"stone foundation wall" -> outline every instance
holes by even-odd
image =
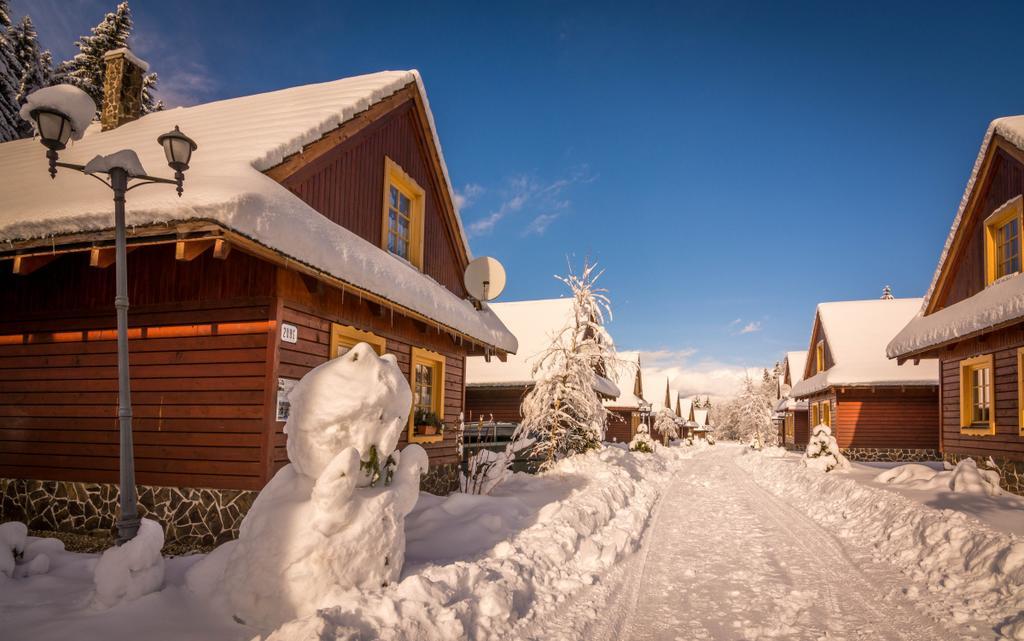
[[[939,451],[935,449],[889,448],[850,448],[841,450],[842,454],[852,461],[875,462],[912,462],[941,461],[942,457]]]
[[[1024,461],[1019,461],[998,457],[991,457],[1001,477],[1000,485],[1005,491],[1024,496]],[[988,457],[974,457],[964,454],[946,452],[944,459],[954,466],[965,458],[974,458],[980,468],[992,469],[987,463]]]
[[[113,484],[58,481],[48,481],[0,478],[0,522],[14,520],[25,522],[30,529],[106,536],[114,529],[118,512],[119,488]],[[166,542],[190,548],[209,548],[236,537],[242,520],[257,495],[256,491],[150,486],[139,485],[137,489],[140,515],[160,522],[164,526]]]

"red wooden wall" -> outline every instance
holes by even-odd
[[[833,410],[833,432],[841,448],[883,448],[938,449],[938,398],[936,389],[923,390],[914,388],[903,390],[893,388],[877,388],[873,391],[860,389],[847,389],[836,394],[836,404]]]
[[[529,388],[525,386],[512,386],[508,387],[466,387],[466,423],[474,423],[480,420],[488,421],[492,419],[497,422],[518,423],[521,419],[521,403]]]

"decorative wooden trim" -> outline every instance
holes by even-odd
[[[432,435],[415,435],[414,417],[415,413],[415,377],[417,364],[429,365],[434,367],[433,394],[433,410],[443,422],[444,418],[445,387],[446,383],[445,356],[429,350],[413,346],[411,350],[409,377],[409,383],[414,395],[413,402],[408,421],[408,443],[429,443],[442,442],[444,434]]]
[[[332,359],[338,356],[337,352],[339,347],[344,346],[352,347],[361,342],[367,343],[380,355],[386,354],[386,339],[371,332],[362,330],[354,327],[332,322],[328,357]]]
[[[997,209],[984,220],[984,252],[985,274],[985,287],[989,286],[998,278],[996,261],[997,243],[996,231],[1015,217],[1018,222],[1018,236],[1017,240],[1019,255],[1024,260],[1024,245],[1021,240],[1024,236],[1024,216],[1022,216],[1022,203],[1024,197],[1018,195]]]
[[[425,191],[400,165],[385,155],[381,218],[381,248],[392,255],[388,250],[389,230],[389,201],[390,189],[392,185],[401,193],[410,197],[410,212],[409,253],[407,260],[422,272],[423,266],[423,254],[425,215]]]
[[[960,381],[960,433],[965,435],[984,436],[996,434],[996,420],[995,373],[992,354],[988,354],[962,360],[959,362]],[[990,372],[990,394],[989,417],[988,426],[978,426],[973,424],[971,375],[973,371],[982,368],[987,368]]]

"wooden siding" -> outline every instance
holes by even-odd
[[[464,385],[465,347],[455,344],[449,336],[405,317],[388,313],[380,315],[369,305],[350,295],[343,296],[338,289],[322,286],[310,290],[298,273],[280,268],[278,278],[278,290],[283,306],[281,320],[298,327],[299,339],[296,344],[280,343],[276,376],[297,379],[328,358],[331,322],[338,322],[371,332],[386,339],[387,351],[395,355],[402,372],[409,378],[411,347],[417,346],[442,354],[445,358],[445,402],[444,421],[449,428],[457,427],[464,404]],[[458,463],[454,429],[447,429],[442,442],[424,444],[432,465]],[[284,424],[277,421],[274,433],[275,466],[286,464]],[[403,431],[398,447],[407,444],[407,432]]]
[[[1024,166],[1005,149],[995,146],[988,175],[975,189],[980,189],[971,211],[967,212],[960,233],[966,235],[957,255],[950,258],[950,272],[941,299],[936,305],[937,310],[954,304],[978,293],[984,288],[984,220],[1008,200],[1024,193]]]
[[[452,229],[442,214],[442,195],[438,190],[444,179],[436,175],[428,152],[429,138],[420,123],[412,98],[402,102],[388,113],[284,180],[283,184],[317,211],[378,247],[381,245],[385,156],[391,158],[426,191],[423,260],[423,271],[460,297],[466,296],[463,282],[463,268],[455,245],[460,242],[457,230]]]
[[[942,373],[942,446],[944,452],[986,457],[992,456],[1024,461],[1024,438],[1019,435],[1018,414],[1018,378],[1017,349],[1024,346],[1024,333],[1019,326],[987,335],[984,340],[975,339],[961,343],[946,351],[941,361]],[[960,376],[959,363],[963,359],[985,354],[994,354],[994,402],[996,422],[996,434],[985,436],[968,436],[960,433]]]
[[[793,445],[801,447],[805,447],[809,441],[809,411],[793,411],[794,417],[794,440]]]
[[[832,367],[835,364],[828,341],[824,334],[821,327],[820,318],[816,315],[812,331],[812,335],[805,367],[805,374],[804,378],[810,378],[818,373],[817,365],[816,348],[817,344],[820,340],[824,341],[825,370]]]
[[[939,429],[937,389],[908,388],[904,390],[896,388],[876,388],[875,391],[860,389],[839,390],[833,412],[833,431],[841,448],[879,448],[938,449]]]
[[[491,387],[473,386],[466,389],[466,423],[472,423],[493,420],[497,422],[519,423],[521,419],[521,405],[523,398],[530,389],[526,386],[509,386]]]
[[[605,440],[609,442],[616,442],[627,443],[631,441],[639,421],[638,416],[633,410],[627,409],[617,409],[609,408]]]

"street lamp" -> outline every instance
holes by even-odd
[[[644,400],[639,401],[639,411],[641,420],[644,425],[648,428],[648,433],[650,430],[649,419],[651,415],[652,404]]]
[[[94,177],[113,191],[115,222],[115,265],[116,293],[114,302],[117,318],[118,388],[120,443],[120,517],[117,523],[119,545],[131,540],[138,532],[140,520],[138,515],[134,468],[131,401],[130,396],[127,326],[128,297],[127,292],[125,212],[125,194],[131,189],[148,184],[168,184],[176,186],[180,198],[183,190],[184,171],[188,170],[191,154],[198,146],[175,126],[174,130],[158,137],[157,141],[164,149],[168,164],[175,172],[175,180],[145,175],[134,151],[123,150],[104,158],[98,156],[86,166],[58,161],[58,152],[64,149],[70,138],[80,139],[95,110],[95,104],[86,93],[70,85],[58,85],[37,90],[27,97],[27,103],[21,112],[23,118],[33,123],[42,143],[47,149],[50,178],[55,178],[58,167],[74,170]],[[107,174],[107,181],[95,174]],[[131,180],[138,182],[129,186]]]

